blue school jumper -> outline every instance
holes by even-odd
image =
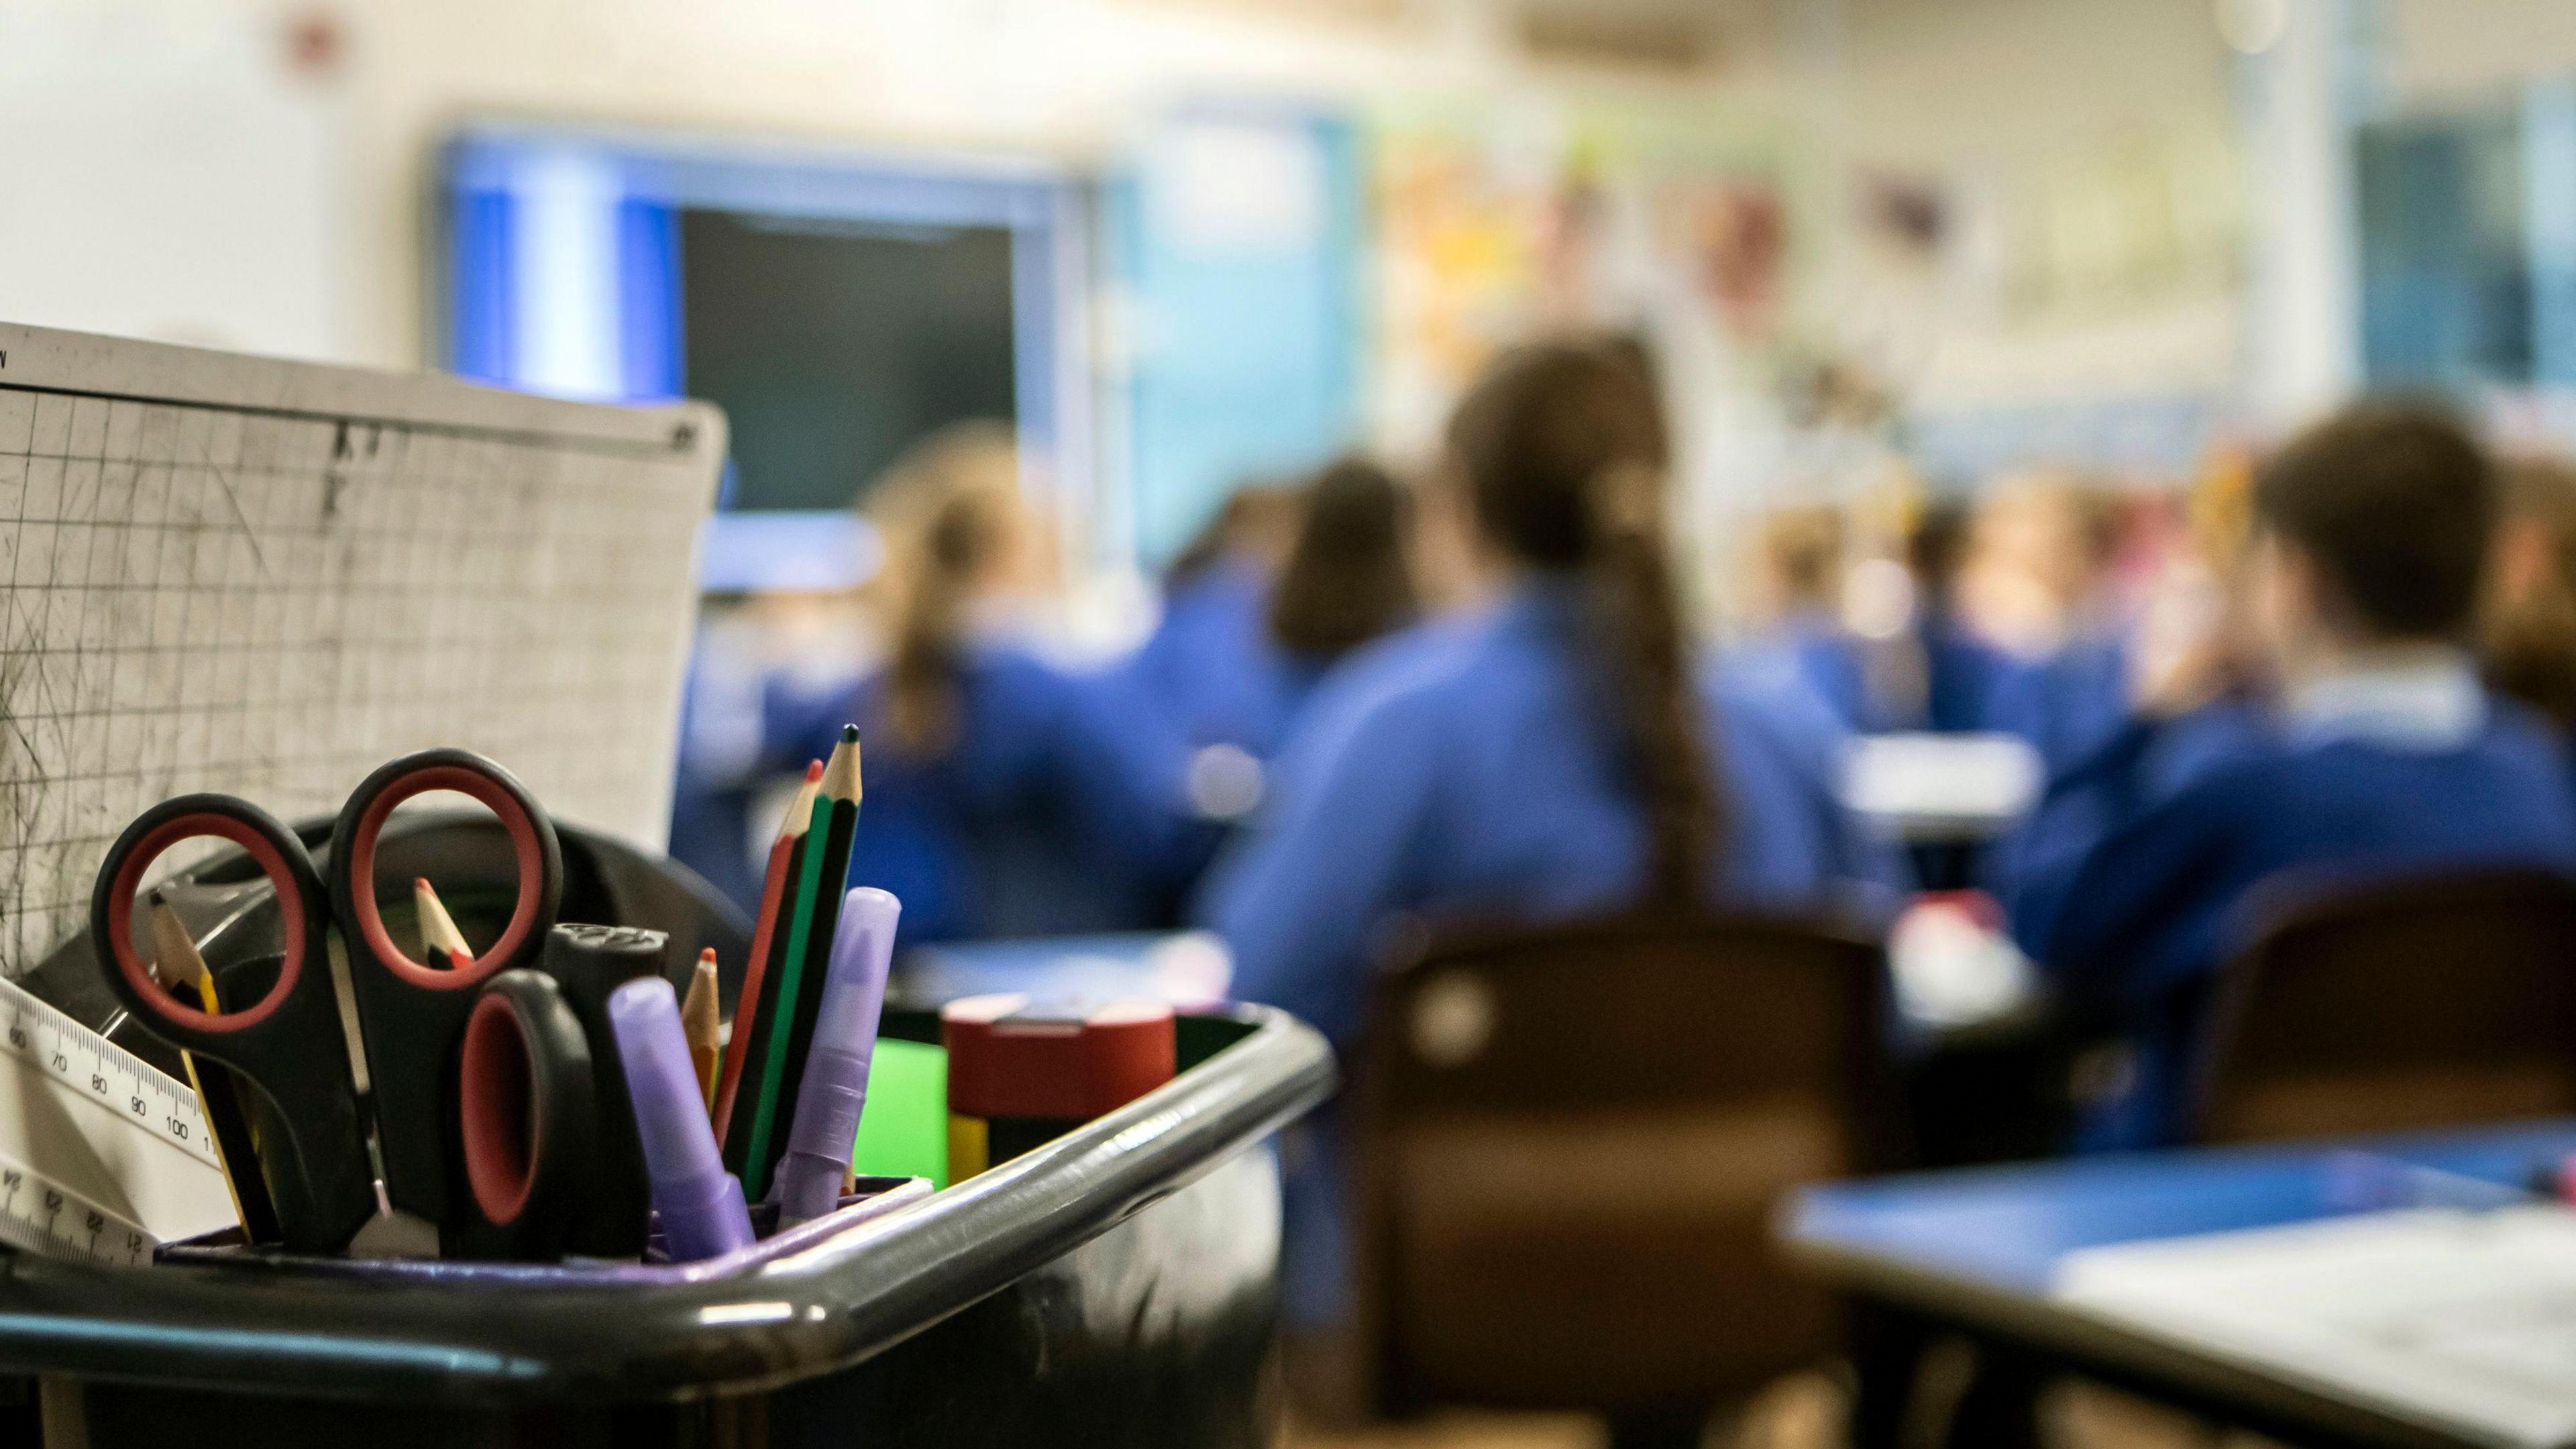
[[[1926,697],[1920,720],[1908,726],[1938,733],[1977,732],[1998,729],[1997,701],[2010,690],[2012,680],[2025,666],[1979,636],[1955,618],[1943,613],[1926,616],[1916,627],[1915,638],[1925,657]]]
[[[952,743],[926,756],[904,750],[886,727],[882,673],[820,700],[774,697],[765,734],[773,762],[786,769],[826,755],[842,723],[862,729],[862,802],[852,850],[851,882],[889,889],[905,902],[898,938],[904,943],[1135,929],[1155,924],[1153,902],[1183,826],[1179,782],[1171,758],[1122,722],[1096,681],[1061,670],[1023,647],[989,641],[969,646],[960,681],[958,719]]]
[[[1328,680],[1273,772],[1272,795],[1251,836],[1219,866],[1205,899],[1205,916],[1233,948],[1238,996],[1283,1006],[1348,1045],[1360,1025],[1374,934],[1398,913],[1540,922],[1611,909],[1633,900],[1645,875],[1647,839],[1593,687],[1575,663],[1583,648],[1570,595],[1534,585],[1474,619],[1432,622],[1368,647]],[[1739,905],[1793,908],[1836,904],[1855,883],[1889,880],[1885,852],[1867,842],[1838,800],[1842,735],[1808,697],[1711,670],[1701,693],[1729,827],[1712,898]]]
[[[2001,679],[1993,697],[1992,727],[2021,736],[2037,750],[2048,773],[2054,777],[2088,758],[2117,737],[2129,722],[2128,648],[2125,639],[2116,632],[2076,636],[2044,660],[2012,670]]]
[[[1104,681],[1132,707],[1153,712],[1185,748],[1231,744],[1265,760],[1276,750],[1292,719],[1322,672],[1321,666],[1286,653],[1271,637],[1268,623],[1269,583],[1259,571],[1241,561],[1225,560],[1174,589],[1167,598],[1162,619],[1138,650]]]
[[[2108,1009],[2129,1023],[2136,1064],[2127,1090],[2098,1107],[2079,1137],[2083,1148],[2146,1146],[2175,1141],[2184,1119],[2187,1056],[2200,1029],[2188,993],[2245,943],[2247,897],[2267,880],[2352,883],[2474,866],[2576,868],[2576,807],[2560,742],[2526,710],[2488,697],[2463,659],[2345,674],[2313,686],[2267,730],[2221,716],[2193,721],[2195,758],[2163,761],[2164,779],[2140,784],[2136,773],[2153,758],[2156,730],[2137,726],[2052,794],[2048,809],[2077,824],[2013,886],[2011,907],[2016,938],[2072,999]]]
[[[1749,645],[1744,657],[1768,672],[1786,662],[1849,732],[1866,734],[1920,731],[1955,733],[2004,728],[1996,713],[2023,666],[1945,615],[1920,620],[1906,642],[1921,653],[1924,694],[1920,700],[1890,699],[1873,686],[1867,660],[1868,644],[1828,617],[1809,615],[1787,621],[1771,638]]]

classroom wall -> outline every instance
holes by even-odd
[[[1388,86],[1487,85],[1506,73],[1483,3],[1443,0],[1403,9],[1398,23],[1304,23],[1164,0],[959,0],[926,6],[909,0],[732,0],[717,6],[694,0],[373,0],[353,10],[351,87],[365,94],[354,139],[367,236],[357,249],[375,271],[365,288],[364,342],[380,358],[418,356],[421,335],[412,253],[421,223],[418,178],[422,150],[458,116],[476,113],[649,122],[654,127],[808,137],[823,143],[1008,151],[1097,161],[1140,134],[1150,119],[1185,101],[1249,93],[1328,99]]]
[[[2379,78],[2385,101],[2399,106],[2437,108],[2494,99],[2528,81],[2576,74],[2576,7],[2561,0],[2382,0],[2372,17],[2384,47]]]
[[[140,308],[96,304],[139,275],[202,292],[206,279],[183,264],[185,227],[79,210],[74,178],[113,178],[92,190],[141,195],[182,165],[226,182],[225,234],[255,238],[270,264],[231,267],[241,296],[222,310],[248,319],[266,308],[313,319],[290,327],[197,329],[236,345],[400,366],[425,357],[423,277],[427,157],[466,117],[552,119],[960,155],[997,152],[1098,164],[1141,137],[1156,118],[1185,103],[1255,96],[1333,102],[1394,88],[1474,89],[1526,80],[1489,0],[1425,0],[1387,5],[1245,6],[1201,0],[744,0],[352,0],[334,7],[295,0],[0,0],[0,65],[32,82],[0,102],[35,122],[64,97],[96,96],[96,115],[176,76],[210,72],[205,103],[182,107],[125,105],[130,121],[97,129],[96,150],[64,155],[14,194],[11,221],[52,238],[45,251],[0,252],[0,263],[26,258],[62,302],[44,316],[164,337],[187,331]],[[1713,83],[1739,87],[1763,53],[1749,44]],[[0,159],[41,150],[33,123],[0,142]],[[105,244],[155,232],[159,250],[139,256]],[[265,116],[289,112],[303,128],[289,145]],[[1712,83],[1687,77],[1647,83],[1660,92]],[[45,40],[50,31],[78,31],[78,43]],[[193,199],[152,217],[203,210]]]
[[[2114,138],[2207,122],[2229,110],[2229,54],[2203,0],[1904,0],[1852,0],[1844,93],[1849,145],[1856,158],[1888,164],[1940,166],[1969,160],[1990,164],[2051,160]]]
[[[1907,332],[1908,391],[1918,411],[1939,418],[2081,409],[2133,399],[2145,408],[2230,388],[2240,361],[2240,286],[2222,260],[2240,225],[2230,151],[2235,140],[2234,63],[2205,0],[1852,0],[1835,82],[1841,148],[1857,178],[1937,182],[1948,207],[1949,236],[1938,275],[1915,280],[1914,295],[1887,300],[1885,328]],[[2120,216],[2162,185],[2180,198],[2161,220],[2177,234],[2132,247],[2147,230]],[[2078,306],[2035,297],[2032,271],[2045,265],[2087,278]]]
[[[561,117],[853,144],[1103,158],[1173,104],[1214,95],[1267,94],[1331,101],[1401,88],[1476,88],[1529,80],[1603,82],[1517,59],[1502,5],[1486,0],[1304,6],[1177,0],[562,0],[359,0],[324,8],[290,0],[0,0],[0,174],[16,200],[0,218],[0,314],[398,366],[424,357],[425,158],[464,116]],[[1975,195],[2042,172],[2232,135],[2237,74],[2205,0],[1844,0],[1837,6],[1718,6],[1724,41],[1708,74],[1610,84],[1747,97],[1817,129],[1861,171],[1943,176]],[[2240,311],[2227,284],[2177,285],[2141,305],[2091,317],[2001,318],[1976,277],[1939,296],[1910,380],[1929,408],[1950,411],[2224,386],[2240,360]],[[2560,0],[2385,0],[2370,12],[2391,40],[2388,87],[2411,102],[2481,92],[2537,74],[2576,72],[2576,11]],[[1864,305],[1855,327],[1923,326]]]
[[[230,287],[241,295],[214,310],[290,318],[246,336],[204,327],[209,339],[399,366],[423,357],[424,158],[460,117],[555,117],[946,150],[994,149],[1092,159],[1110,152],[1168,104],[1243,90],[1332,99],[1387,89],[1491,86],[1530,74],[1512,55],[1499,6],[1468,0],[1339,9],[1397,18],[1295,24],[1268,10],[1151,0],[964,0],[928,7],[899,0],[734,0],[713,7],[694,0],[363,0],[332,10],[265,0],[15,0],[0,7],[19,72],[112,106],[115,76],[217,75],[191,112],[136,107],[127,127],[92,129],[98,150],[66,166],[122,181],[92,194],[171,195],[152,170],[154,137],[198,134],[209,149],[158,164],[257,180],[231,189],[244,217],[219,230],[258,242],[257,254],[224,269],[181,267],[174,229],[144,215],[13,207],[20,232],[43,228],[53,248],[0,255],[48,276],[57,314],[164,336],[189,329],[136,301],[120,310],[91,302],[153,278],[186,293]],[[2202,7],[2101,0],[1853,0],[1838,28],[1848,64],[1838,94],[1853,155],[1898,166],[1977,169],[2068,141],[2058,108],[2082,104],[2097,131],[2219,104],[2222,83],[2171,17]],[[1639,84],[1775,96],[1816,34],[1740,6],[1713,77]],[[87,44],[27,44],[31,17],[86,26]],[[324,55],[301,71],[289,68],[298,25],[319,17]],[[96,242],[115,232],[161,236],[164,256],[103,251]],[[69,193],[68,171],[32,175],[32,194]]]
[[[0,6],[0,319],[306,357],[350,357],[365,345],[350,314],[352,250],[345,220],[344,90],[292,65],[279,23],[238,6],[18,0]]]

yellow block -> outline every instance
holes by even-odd
[[[984,1119],[952,1114],[948,1118],[948,1167],[950,1184],[961,1182],[985,1170],[988,1165],[989,1147],[988,1125]]]

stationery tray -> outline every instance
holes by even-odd
[[[857,1365],[1041,1269],[1234,1160],[1331,1093],[1335,1075],[1331,1050],[1314,1030],[1268,1007],[1239,1006],[1178,1021],[1179,1075],[1109,1115],[937,1193],[919,1179],[867,1179],[844,1208],[721,1258],[689,1264],[581,1262],[552,1265],[301,1257],[200,1238],[166,1246],[153,1267],[106,1268],[26,1255],[0,1256],[0,1370],[275,1396],[492,1407],[691,1399],[771,1390]],[[1208,1266],[1175,1261],[1173,1270],[1207,1276]],[[889,1035],[911,1025],[889,1012]]]

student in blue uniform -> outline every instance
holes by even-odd
[[[1834,735],[1780,716],[1773,696],[1700,675],[1674,600],[1659,515],[1667,448],[1654,402],[1630,364],[1606,351],[1572,344],[1534,347],[1505,357],[1458,408],[1448,431],[1449,467],[1428,504],[1474,532],[1492,601],[1464,617],[1438,620],[1366,648],[1324,685],[1278,763],[1272,796],[1253,834],[1213,881],[1206,916],[1233,947],[1238,995],[1284,1006],[1347,1045],[1359,1029],[1373,935],[1394,914],[1541,920],[1655,901],[1821,906],[1870,873],[1872,855],[1832,793]]]
[[[1842,736],[1802,692],[1765,691],[1700,669],[1678,612],[1661,524],[1666,442],[1656,401],[1632,362],[1607,349],[1556,343],[1506,355],[1459,406],[1447,430],[1447,464],[1423,497],[1425,534],[1472,539],[1485,602],[1365,646],[1324,681],[1282,753],[1256,827],[1211,878],[1203,914],[1234,952],[1236,995],[1285,1007],[1348,1049],[1361,1031],[1374,940],[1397,915],[1537,921],[1650,903],[1830,907],[1885,874],[1834,793]],[[1286,1258],[1287,1317],[1297,1330],[1328,1331],[1344,1314],[1335,1120],[1328,1114],[1312,1128],[1316,1152],[1291,1176]]]
[[[2576,819],[2560,743],[2527,711],[2486,692],[2464,647],[2486,557],[2497,488],[2492,465],[2474,441],[2438,413],[2365,405],[2310,430],[2268,463],[2257,481],[2249,614],[2274,701],[2260,713],[2242,704],[2138,721],[2051,791],[2039,829],[2059,831],[2053,849],[2037,852],[2010,894],[2015,936],[2073,998],[2127,1022],[2135,1056],[2130,1088],[2087,1123],[2086,1146],[2129,1146],[2171,1140],[2182,1123],[2185,1058],[2199,1025],[2192,1007],[2198,985],[2241,943],[2240,907],[2266,881],[2350,884],[2430,869],[2493,865],[2576,867]],[[2190,695],[2189,680],[2160,693]]]
[[[1944,499],[1929,503],[1906,541],[1907,563],[1913,576],[1917,602],[1909,638],[1919,660],[1919,697],[1893,727],[1943,733],[1977,732],[2002,728],[1997,705],[2022,665],[1981,635],[1960,607],[1958,585],[1970,542],[1970,514],[1964,503]]]
[[[1411,563],[1412,499],[1407,487],[1381,466],[1353,456],[1326,466],[1306,488],[1297,535],[1269,596],[1253,656],[1267,709],[1236,741],[1263,759],[1274,755],[1308,698],[1331,667],[1362,646],[1414,621],[1420,606]]]
[[[999,426],[969,424],[934,435],[899,462],[870,502],[886,541],[892,641],[886,663],[850,689],[822,701],[776,700],[765,732],[773,760],[784,768],[823,754],[842,722],[857,722],[862,732],[862,804],[852,853],[851,880],[888,889],[904,899],[904,942],[1128,929],[1150,924],[1155,881],[1179,828],[1179,782],[1167,760],[1115,725],[1101,692],[1050,661],[1027,627],[1030,603],[1053,587],[1049,533],[1021,496],[1015,444]]]
[[[1188,749],[1227,746],[1259,760],[1272,756],[1320,676],[1345,653],[1411,620],[1419,606],[1410,563],[1411,499],[1402,482],[1373,462],[1354,456],[1335,460],[1296,490],[1263,490],[1288,512],[1269,519],[1274,502],[1260,504],[1261,532],[1284,526],[1277,565],[1256,567],[1248,557],[1229,557],[1195,567],[1175,591],[1165,619],[1119,675],[1140,706],[1158,711]]]
[[[1425,545],[1471,543],[1485,601],[1364,647],[1322,684],[1281,755],[1255,829],[1217,869],[1202,903],[1234,953],[1236,995],[1288,1008],[1347,1049],[1361,1032],[1375,940],[1398,915],[1538,922],[1650,903],[1830,908],[1886,872],[1835,796],[1842,735],[1803,691],[1768,690],[1699,668],[1675,601],[1661,522],[1666,443],[1658,407],[1634,363],[1607,349],[1556,343],[1506,355],[1458,407],[1447,432],[1447,462],[1423,498]],[[1287,1320],[1299,1332],[1329,1332],[1345,1315],[1336,1118],[1326,1112],[1310,1128],[1313,1151],[1290,1173],[1284,1261]]]
[[[1768,625],[1742,649],[1740,657],[1749,668],[1793,676],[1832,712],[1844,729],[1857,731],[1888,728],[1873,697],[1870,666],[1859,641],[1843,622],[1846,534],[1842,513],[1829,505],[1780,509],[1765,522],[1762,548]]]
[[[1841,519],[1830,509],[1795,509],[1774,519],[1766,549],[1775,592],[1777,621],[1769,634],[1743,651],[1746,662],[1768,671],[1793,671],[1851,733],[1968,732],[1997,728],[1998,695],[2019,665],[1976,633],[1956,609],[1953,588],[1965,545],[1966,515],[1953,504],[1935,503],[1909,535],[1899,588],[1911,591],[1901,623],[1893,619],[1884,636],[1863,635],[1842,618],[1844,580]],[[1887,572],[1897,567],[1881,560],[1866,566]]]
[[[2109,741],[2129,718],[2130,653],[2126,615],[2115,593],[2115,569],[2124,519],[2112,496],[2067,480],[2044,475],[2010,481],[1981,503],[1977,527],[1981,582],[1998,627],[2018,642],[2015,667],[2002,677],[1992,700],[1990,726],[2018,735],[2035,747],[2049,775],[2061,772]]]
[[[1302,503],[1292,487],[1265,484],[1240,487],[1172,563],[1164,575],[1161,617],[1142,645],[1102,682],[1128,708],[1169,726],[1179,748],[1194,749],[1217,743],[1243,747],[1272,727],[1275,706],[1264,629],[1273,583],[1294,543]]]
[[[1159,773],[1180,780],[1190,817],[1178,830],[1153,910],[1156,926],[1176,924],[1192,889],[1234,825],[1258,805],[1266,786],[1267,764],[1318,681],[1341,656],[1413,618],[1417,607],[1409,553],[1410,491],[1382,468],[1356,457],[1338,460],[1295,489],[1265,488],[1248,508],[1241,493],[1226,509],[1238,541],[1228,548],[1202,537],[1176,567],[1165,618],[1141,648],[1096,680],[1101,709],[1115,719],[1129,754],[1160,759]]]

